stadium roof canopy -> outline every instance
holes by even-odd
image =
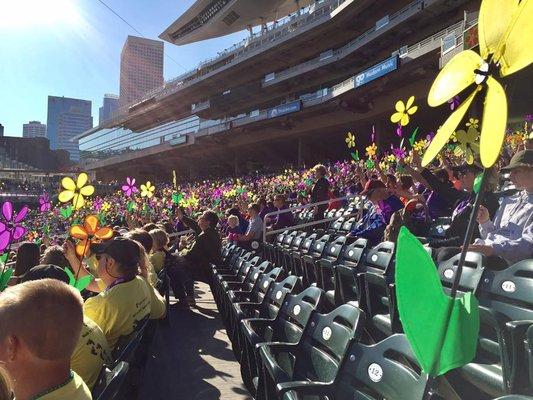
[[[177,45],[183,45],[203,40],[223,36],[235,32],[247,29],[248,26],[256,26],[276,20],[298,10],[298,7],[304,7],[315,2],[313,0],[197,0],[190,8],[166,29],[159,37],[164,40]]]

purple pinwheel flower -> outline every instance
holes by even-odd
[[[428,142],[432,142],[431,141],[434,137],[435,136],[435,132],[432,131],[430,132],[426,135],[426,139]]]
[[[48,195],[45,191],[45,193],[39,197],[40,210],[42,213],[50,211],[51,207],[51,203]]]
[[[122,186],[122,189],[126,195],[126,196],[131,197],[132,194],[138,192],[138,188],[135,185],[135,178],[133,178],[127,177],[126,181],[127,183],[126,184]]]
[[[5,222],[0,221],[0,252],[6,249],[12,241],[18,240],[26,234],[27,229],[19,224],[26,216],[29,210],[29,209],[26,205],[14,216],[12,202],[7,201],[2,204],[2,215]]]
[[[459,106],[460,102],[460,97],[458,96],[454,96],[452,99],[448,100],[448,104],[450,105],[450,109],[453,111],[454,110]]]
[[[392,152],[397,159],[399,160],[404,159],[407,155],[407,153],[405,149],[400,147],[401,148],[394,148],[393,147]]]
[[[533,122],[533,114],[529,114],[525,115],[525,121],[528,122]]]

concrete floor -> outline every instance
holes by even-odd
[[[252,399],[242,383],[239,364],[235,359],[231,346],[208,285],[201,283],[196,284],[197,308],[188,310],[181,309],[174,305],[169,306],[169,324],[160,322],[154,338],[144,374],[140,383],[139,399],[147,400],[174,399],[203,400],[237,400]]]

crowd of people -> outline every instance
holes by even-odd
[[[158,273],[166,268],[178,307],[194,307],[194,281],[210,282],[210,265],[220,262],[222,242],[235,242],[244,247],[260,251],[265,232],[275,232],[296,226],[302,207],[291,211],[290,207],[309,206],[315,222],[308,229],[323,227],[326,212],[346,206],[356,196],[364,198],[368,205],[348,236],[367,238],[371,244],[395,239],[400,226],[406,225],[418,236],[427,238],[436,262],[448,259],[461,251],[470,215],[479,187],[480,166],[445,158],[427,168],[422,168],[419,154],[413,150],[410,155],[388,165],[380,162],[341,161],[308,169],[288,169],[278,174],[200,181],[184,185],[156,183],[152,195],[136,190],[121,190],[103,197],[97,193],[80,209],[65,215],[66,203],[31,211],[23,223],[27,232],[21,243],[3,250],[8,262],[14,262],[14,274],[0,297],[0,366],[8,372],[0,377],[0,399],[4,388],[10,387],[17,399],[90,399],[92,389],[104,364],[108,363],[119,340],[133,332],[148,319],[162,319],[168,311],[159,290]],[[533,152],[528,141],[510,157],[502,157],[499,165],[485,172],[486,188],[472,241],[467,249],[484,254],[489,268],[504,268],[522,259],[533,258]],[[79,252],[79,240],[68,235],[71,225],[81,225],[94,231],[98,225],[110,230],[106,240],[92,240]],[[443,217],[449,218],[449,227],[440,238],[430,238],[428,232],[433,223]],[[71,275],[78,281],[90,276],[86,288],[73,288]],[[0,231],[8,226],[1,222]]]

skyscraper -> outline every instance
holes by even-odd
[[[72,138],[92,128],[91,101],[61,97],[48,96],[47,136],[50,141],[50,148],[54,150],[60,149],[67,150],[70,154],[70,159],[74,161],[79,161],[79,146],[78,141],[71,141]]]
[[[41,123],[40,121],[29,121],[29,123],[25,124],[23,124],[23,137],[25,138],[42,137],[46,137],[46,125]]]
[[[1,123],[0,125],[0,137],[3,137],[4,135],[4,127]]]
[[[117,110],[119,105],[119,96],[112,94],[105,94],[103,100],[103,105],[99,109],[99,124],[106,120],[111,119],[113,112]]]
[[[164,42],[132,36],[128,36],[121,53],[120,86],[120,99],[119,103],[121,107],[134,103],[143,97],[146,92],[163,85],[164,81],[163,74],[163,64]]]

